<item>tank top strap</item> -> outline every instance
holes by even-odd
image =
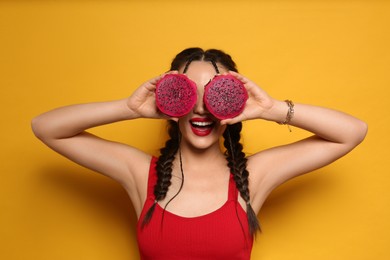
[[[151,198],[150,197],[154,199],[154,187],[157,181],[156,165],[158,158],[153,156],[151,160],[149,171],[148,181],[147,192],[147,198]]]
[[[231,201],[237,201],[238,199],[238,190],[236,186],[236,184],[234,180],[233,174],[230,174],[229,184],[228,193],[228,200]]]

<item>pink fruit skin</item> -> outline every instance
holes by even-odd
[[[183,74],[167,74],[161,79],[157,82],[155,94],[156,94],[156,105],[161,112],[171,117],[181,117],[187,114],[192,110],[195,105],[197,101],[197,87],[195,83],[189,79]]]
[[[204,99],[204,103],[209,112],[217,118],[221,120],[235,117],[239,115],[244,109],[246,102],[248,98],[248,94],[242,82],[236,78],[232,75],[218,75],[211,81],[207,84],[205,88]]]

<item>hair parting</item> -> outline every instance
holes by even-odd
[[[189,48],[184,50],[178,54],[176,56],[173,60],[171,64],[170,70],[178,70],[184,66],[183,73],[187,72],[188,67],[192,61],[207,61],[211,62],[215,69],[218,75],[220,72],[217,64],[221,65],[228,70],[238,72],[235,62],[232,59],[230,55],[220,50],[212,49],[204,50],[200,48],[195,47],[193,48]]]

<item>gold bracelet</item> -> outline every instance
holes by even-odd
[[[279,122],[279,124],[283,125],[287,125],[290,132],[292,132],[292,131],[289,124],[292,119],[294,115],[294,103],[290,100],[285,100],[285,101],[288,106],[288,111],[286,117],[286,118],[283,122]]]

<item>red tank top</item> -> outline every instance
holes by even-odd
[[[158,204],[157,204],[150,222],[145,226],[141,228],[142,221],[148,209],[153,205],[155,198],[153,192],[157,177],[155,167],[157,158],[153,157],[150,166],[146,200],[137,225],[137,235],[139,251],[142,260],[239,260],[249,260],[251,252],[253,241],[252,237],[249,232],[248,224],[246,213],[238,202],[238,191],[232,177],[230,178],[229,185],[228,199],[223,206],[213,212],[197,217],[182,217],[174,214],[168,211],[164,213],[163,223],[161,222],[164,209]]]

